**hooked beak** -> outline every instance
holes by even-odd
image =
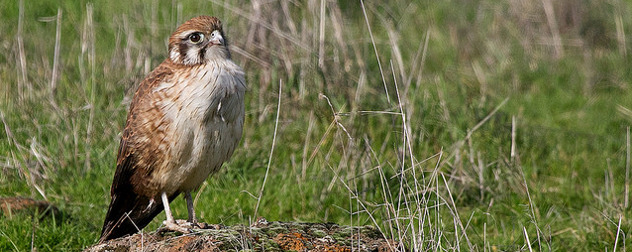
[[[210,44],[215,45],[224,45],[224,39],[219,31],[216,30],[211,33],[211,35]]]

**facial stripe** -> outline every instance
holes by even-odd
[[[198,59],[201,61],[203,61],[205,57],[206,47],[202,48],[201,47],[198,51]]]
[[[183,60],[187,60],[188,55],[188,51],[189,47],[188,44],[183,41],[184,42],[179,43],[178,48],[180,55],[180,59]]]

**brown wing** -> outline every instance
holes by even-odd
[[[135,233],[143,228],[158,214],[163,210],[158,188],[150,183],[149,178],[155,167],[157,161],[164,159],[164,153],[160,152],[156,142],[152,140],[156,133],[150,128],[152,124],[147,121],[162,119],[160,112],[152,105],[152,101],[155,97],[151,90],[161,83],[169,81],[173,75],[168,59],[153,71],[141,82],[130,106],[126,124],[120,143],[117,160],[117,166],[111,189],[111,201],[104,222],[99,242],[116,238]],[[179,192],[169,196],[169,202],[178,196]]]

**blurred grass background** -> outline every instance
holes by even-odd
[[[321,222],[378,226],[385,236],[400,240],[409,250],[560,250],[567,251],[624,250],[631,247],[630,194],[630,127],[632,115],[630,56],[631,3],[627,1],[558,0],[524,1],[460,0],[438,1],[316,1],[113,1],[4,1],[0,3],[0,120],[0,196],[22,196],[48,200],[66,214],[62,219],[41,219],[20,213],[0,215],[0,250],[81,250],[97,241],[108,202],[120,134],[135,85],[166,57],[168,35],[181,23],[197,15],[214,15],[222,19],[235,61],[246,69],[248,85],[246,127],[241,145],[220,173],[208,179],[195,198],[199,218],[207,223],[250,224],[257,214],[271,220]],[[186,218],[185,200],[179,199],[172,204],[176,218]],[[145,231],[157,229],[164,218],[162,213]],[[264,191],[260,190],[269,164],[269,173]],[[274,124],[278,123],[277,137],[273,146]]]

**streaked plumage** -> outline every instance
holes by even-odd
[[[112,199],[103,226],[100,242],[135,233],[144,227],[163,209],[167,209],[167,227],[178,228],[171,216],[167,202],[163,202],[162,197],[171,201],[181,193],[185,193],[189,210],[189,222],[196,222],[190,195],[210,174],[217,171],[232,155],[241,137],[244,118],[244,95],[246,87],[243,70],[232,61],[225,41],[221,23],[216,17],[200,16],[186,22],[176,29],[169,39],[169,57],[151,72],[141,83],[133,98],[118,151],[117,166],[111,190]]]

